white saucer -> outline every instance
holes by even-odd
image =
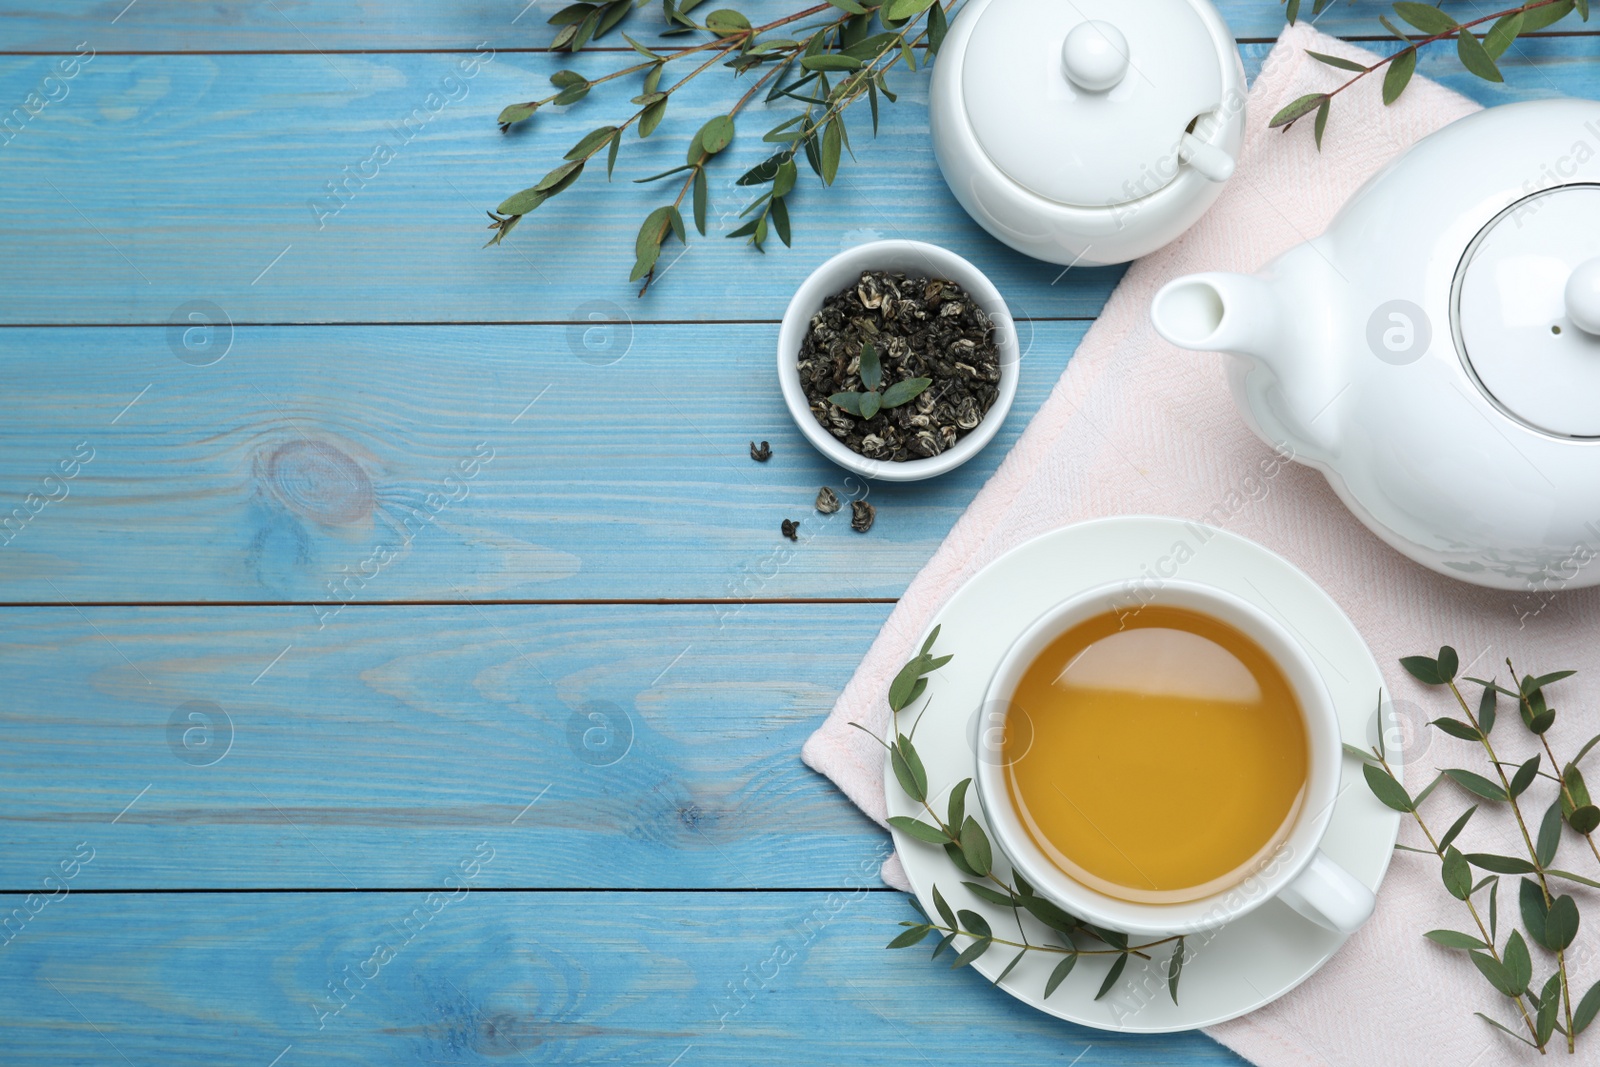
[[[921,712],[915,745],[928,774],[931,807],[943,813],[949,788],[976,772],[969,731],[993,671],[1007,648],[1033,620],[1068,595],[1112,580],[1178,578],[1211,584],[1259,605],[1297,634],[1318,666],[1339,710],[1345,742],[1366,748],[1382,684],[1379,668],[1353,625],[1333,600],[1299,569],[1259,545],[1219,530],[1170,518],[1122,517],[1092,521],[1053,531],[1017,547],[987,566],[954,595],[932,622],[942,627],[934,652],[955,657],[930,677],[926,695],[898,716],[905,731]],[[1086,956],[1047,1001],[1042,990],[1058,956],[1032,952],[998,985],[1034,1008],[1078,1024],[1123,1032],[1171,1032],[1211,1025],[1245,1014],[1285,994],[1318,970],[1343,943],[1343,938],[1308,921],[1275,899],[1219,931],[1189,937],[1176,1006],[1166,985],[1167,945],[1153,951],[1149,961],[1132,958],[1117,984],[1099,1002],[1093,999],[1112,958]],[[1357,761],[1346,757],[1340,794],[1323,847],[1330,857],[1376,892],[1390,861],[1400,816],[1378,802],[1365,785]],[[935,882],[950,905],[983,913],[998,937],[1016,936],[1011,910],[981,901],[968,890],[940,847],[894,832],[895,844],[913,889],[929,915],[937,915],[931,894]],[[888,814],[924,815],[885,770]],[[973,966],[991,981],[1011,960],[1015,952],[997,944]],[[1045,943],[1050,932],[1027,916],[1030,941]],[[975,793],[969,791],[966,811],[982,820]],[[932,937],[905,952],[928,952],[935,943]],[[947,966],[953,957],[947,950],[933,966]],[[996,872],[1010,875],[997,851]],[[1398,772],[1398,752],[1389,753]]]

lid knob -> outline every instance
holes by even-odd
[[[1092,20],[1081,23],[1069,32],[1062,46],[1063,68],[1069,80],[1081,89],[1092,92],[1102,92],[1112,88],[1121,82],[1129,67],[1129,52],[1126,38],[1115,26],[1105,21]]]
[[[1580,329],[1592,335],[1600,335],[1600,256],[1580,264],[1570,275],[1565,288],[1565,305],[1568,316]]]

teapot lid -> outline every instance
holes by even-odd
[[[1554,188],[1525,197],[1496,217],[1477,235],[1457,269],[1452,302],[1452,325],[1463,360],[1485,393],[1504,412],[1530,427],[1562,437],[1600,438],[1600,185],[1578,184]]]
[[[1028,191],[1060,204],[1095,208],[1115,206],[1147,196],[1171,183],[1180,170],[1180,142],[1197,120],[1221,107],[1226,57],[1192,0],[1073,0],[997,0],[980,10],[963,58],[961,86],[966,112],[977,140],[995,166]]]

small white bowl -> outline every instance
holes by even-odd
[[[916,481],[946,473],[970,459],[993,438],[1010,409],[1016,393],[1021,354],[1014,322],[1000,293],[983,273],[957,254],[931,244],[907,240],[883,240],[860,245],[837,254],[817,268],[798,289],[787,308],[780,328],[777,357],[778,378],[790,413],[804,436],[827,458],[862,477],[894,482]],[[813,316],[827,298],[856,283],[864,270],[884,270],[947,280],[961,287],[984,309],[993,322],[1000,359],[999,395],[978,426],[937,456],[900,462],[866,458],[833,437],[813,416],[799,380],[797,364],[799,350]]]

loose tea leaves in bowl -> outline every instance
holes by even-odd
[[[934,457],[950,448],[979,425],[999,395],[1000,357],[990,317],[966,291],[951,281],[883,271],[866,271],[856,284],[824,300],[801,343],[797,363],[801,386],[814,417],[836,439],[868,459],[902,462]]]

